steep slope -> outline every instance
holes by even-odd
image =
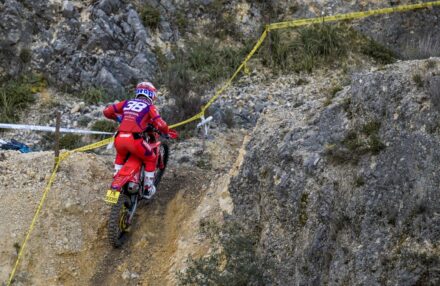
[[[302,102],[292,96],[292,105],[281,106],[261,116],[246,150],[247,154],[239,174],[232,181],[230,191],[234,204],[234,220],[243,224],[257,236],[258,245],[256,251],[269,266],[265,265],[266,277],[276,285],[323,285],[437,285],[440,281],[439,237],[440,231],[440,195],[438,191],[440,158],[438,125],[440,114],[438,107],[438,90],[431,88],[438,79],[440,59],[433,59],[426,61],[400,62],[382,69],[357,73],[352,76],[350,85],[344,87],[330,102],[323,100],[320,94],[305,94]]]
[[[26,248],[25,254],[15,279],[18,285],[175,285],[175,273],[184,267],[184,262],[189,254],[205,253],[209,246],[199,238],[197,229],[200,221],[207,218],[221,220],[222,211],[231,212],[232,204],[227,191],[230,166],[235,162],[245,133],[239,130],[217,135],[215,140],[208,141],[205,153],[200,153],[201,145],[197,138],[173,145],[170,164],[156,197],[151,203],[141,205],[129,239],[121,249],[112,249],[107,240],[106,230],[109,207],[102,201],[111,178],[113,155],[75,154],[62,164],[56,180]],[[18,248],[23,240],[53,164],[51,152],[41,152],[24,154],[8,151],[0,158],[0,179],[4,187],[0,191],[1,208],[0,239],[0,282],[6,282],[15,260]]]

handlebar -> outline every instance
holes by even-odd
[[[160,137],[162,137],[166,139],[170,139],[170,136],[167,134],[162,133],[162,132],[153,126],[154,125],[149,124],[147,128],[144,131],[144,133],[151,132],[157,133]]]

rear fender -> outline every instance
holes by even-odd
[[[120,191],[124,185],[128,182],[133,182],[138,184],[140,180],[140,172],[142,165],[142,161],[132,156],[130,156],[126,163],[123,166],[119,172],[115,176],[111,185],[111,188]]]

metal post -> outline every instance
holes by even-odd
[[[200,128],[202,133],[202,155],[205,150],[205,142],[207,138],[209,129],[208,123],[214,118],[211,116],[207,117],[206,120],[204,116],[201,116],[201,121],[197,126],[197,128]]]
[[[202,133],[202,154],[203,154],[205,150],[205,146],[206,142],[205,144],[206,139],[205,132],[202,131],[203,135]]]
[[[57,112],[56,115],[56,124],[54,145],[55,163],[55,164],[58,162],[60,153],[60,132],[61,118],[61,114],[58,110]]]
[[[205,146],[206,134],[205,129],[203,125],[199,126],[202,128],[200,128],[202,135],[202,154],[203,154],[205,150]],[[201,118],[202,123],[205,119],[205,118],[203,115]]]

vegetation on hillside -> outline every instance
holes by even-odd
[[[221,226],[209,221],[205,221],[201,223],[201,232],[211,241],[213,248],[210,255],[195,259],[191,258],[188,261],[188,268],[183,272],[178,273],[179,285],[226,285],[230,286],[249,285],[265,285],[265,278],[263,275],[263,270],[268,270],[270,265],[257,255],[256,248],[258,236],[252,233],[235,223],[227,223]]]
[[[263,63],[275,72],[311,72],[317,68],[335,65],[341,67],[354,58],[364,55],[369,57],[378,63],[383,64],[388,64],[394,62],[397,56],[391,50],[344,24],[318,24],[292,30],[271,31],[267,40],[259,55]]]
[[[44,79],[40,75],[32,74],[13,79],[9,79],[1,81],[0,86],[0,122],[5,123],[12,123],[18,121],[20,113],[32,103],[36,100],[33,94],[45,87],[46,83]]]
[[[205,39],[199,39],[187,42],[187,48],[176,51],[175,59],[167,63],[163,66],[164,72],[165,84],[168,88],[170,92],[170,96],[174,99],[175,104],[170,115],[173,121],[179,121],[187,118],[199,112],[202,104],[201,96],[206,89],[210,88],[221,80],[226,78],[231,75],[238,66],[249,50],[249,46],[235,47],[228,46],[222,47],[218,41],[209,41]]]
[[[342,68],[357,62],[359,58],[369,58],[380,64],[387,64],[395,61],[397,55],[387,48],[362,34],[345,24],[317,24],[294,30],[271,31],[263,46],[254,58],[261,62],[275,73],[311,72],[319,68],[336,66]],[[186,119],[198,113],[202,104],[201,95],[221,81],[232,75],[252,47],[253,41],[247,40],[239,46],[228,45],[209,38],[199,38],[186,41],[186,48],[174,51],[175,58],[168,62],[161,53],[159,59],[165,83],[175,104],[167,116],[174,122]],[[217,18],[222,18],[219,8],[214,10],[218,13]]]
[[[99,120],[93,123],[92,127],[91,125],[91,130],[96,131],[108,132],[113,133],[115,132],[118,125],[115,121],[103,119],[104,120]],[[93,135],[94,138],[101,139],[108,137],[108,135]]]
[[[159,9],[148,4],[144,4],[140,9],[140,16],[146,28],[147,27],[148,27],[152,29],[156,29],[159,25],[160,21],[160,13]]]

